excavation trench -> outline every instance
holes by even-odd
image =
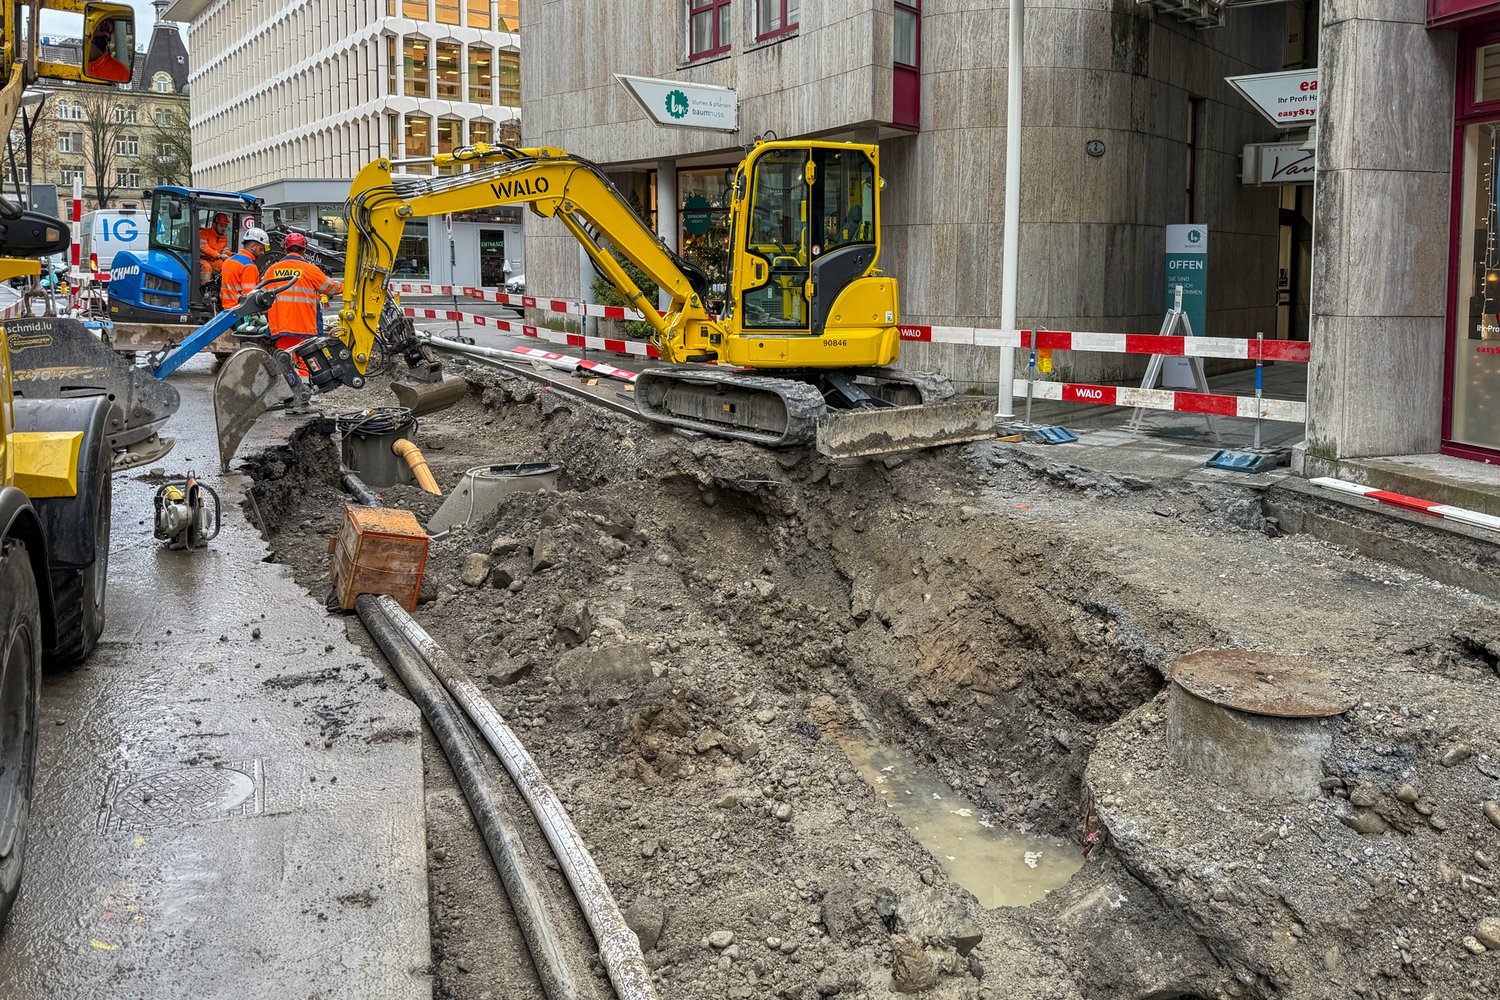
[[[1193,648],[1242,644],[1265,631],[1229,615],[1213,593],[1227,560],[1257,564],[1268,578],[1298,565],[1245,490],[1187,488],[1103,475],[987,444],[853,466],[658,431],[475,369],[472,394],[449,411],[424,417],[418,441],[445,489],[476,465],[549,462],[561,467],[557,491],[508,495],[494,513],[433,541],[417,620],[455,656],[525,743],[564,801],[640,938],[662,996],[691,997],[935,995],[1094,998],[1273,996],[1304,974],[1304,966],[1234,942],[1266,917],[1184,889],[1197,861],[1173,843],[1165,861],[1114,764],[1150,750],[1170,661]],[[503,997],[507,970],[494,945],[492,878],[454,855],[480,849],[451,803],[451,782],[429,750],[429,827],[435,970],[442,997]],[[273,550],[320,601],[328,589],[326,548],[345,503],[328,426],[310,426],[286,448],[249,461]],[[380,490],[386,502],[428,518],[442,501],[406,485]],[[1224,840],[1253,839],[1267,820],[1221,808]],[[891,789],[948,805],[925,813],[891,807]],[[1225,792],[1163,783],[1170,793],[1226,800]],[[384,403],[379,387],[347,399],[347,409]],[[1171,813],[1175,799],[1142,805]]]

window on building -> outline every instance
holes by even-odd
[[[322,203],[314,206],[314,215],[318,230],[342,236],[347,233],[347,224],[343,204]]]
[[[519,31],[519,25],[518,0],[497,0],[497,12],[500,23],[499,29],[514,33]]]
[[[401,7],[403,17],[416,20],[428,20],[428,0],[402,0]]]
[[[83,153],[83,134],[76,132],[60,132],[58,138],[58,150],[62,153]]]
[[[521,105],[521,93],[520,56],[519,52],[503,51],[499,54],[498,104],[518,109]]]
[[[491,29],[492,23],[489,0],[466,0],[466,22],[469,27],[479,29]]]
[[[431,96],[429,83],[430,69],[430,58],[429,43],[422,38],[408,37],[404,39],[404,73],[405,95],[422,99]]]
[[[756,0],[756,40],[761,41],[777,37],[791,32],[798,28],[800,0]]]
[[[469,123],[469,144],[494,144],[494,129],[493,124],[487,121],[480,121],[476,120]]]
[[[405,119],[405,136],[406,158],[413,159],[431,156],[431,118],[419,115],[407,115]]]
[[[170,74],[160,72],[153,75],[152,82],[152,90],[158,93],[169,94],[173,92],[173,83]]]
[[[156,144],[156,156],[160,159],[170,159],[173,154],[171,145],[162,141]]]
[[[64,186],[70,187],[75,180],[82,181],[84,174],[82,168],[74,167],[65,167],[60,169],[59,174],[60,183]]]
[[[157,108],[153,110],[152,120],[154,124],[158,126],[166,126],[168,119],[167,111],[163,108]]]
[[[138,113],[136,108],[132,106],[117,106],[114,110],[114,117],[116,122],[128,124],[133,124],[137,123],[137,117]]]
[[[125,156],[139,156],[139,136],[135,135],[126,135],[116,139],[115,148],[116,155]]]
[[[115,186],[120,187],[140,187],[141,183],[139,171],[132,169],[117,168],[115,171]]]
[[[457,42],[444,40],[436,43],[436,93],[439,98],[449,100],[460,100],[462,92],[462,44]]]
[[[401,127],[400,116],[396,114],[389,114],[384,116],[387,124],[387,155],[394,159],[401,158]]]
[[[398,16],[398,10],[399,0],[386,0],[386,10],[387,16],[393,17]]]
[[[392,270],[392,278],[410,278],[425,279],[430,276],[428,227],[424,224],[409,226],[404,230],[396,255]]]
[[[437,148],[438,153],[451,154],[463,144],[463,123],[460,119],[444,117],[438,119],[436,128]],[[457,173],[461,168],[455,165],[441,167],[439,172],[446,174]]]
[[[396,97],[399,93],[399,70],[400,62],[397,52],[397,39],[389,34],[386,38],[387,79],[387,94]]]
[[[460,24],[460,0],[434,0],[434,18],[439,24],[456,25]]]
[[[490,104],[493,96],[492,82],[493,78],[493,52],[487,46],[471,45],[468,52],[469,70],[469,102],[479,104]]]
[[[691,59],[701,59],[724,54],[730,50],[730,0],[688,0],[689,34],[689,54]]]
[[[894,62],[899,65],[914,68],[919,67],[919,2],[908,3],[897,0],[895,7],[894,44]]]

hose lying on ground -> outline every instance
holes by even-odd
[[[526,749],[490,703],[444,650],[414,621],[394,599],[384,596],[376,598],[360,597],[359,602],[377,602],[386,619],[446,687],[496,753],[530,807],[572,889],[600,949],[600,957],[620,1000],[656,1000],[649,973],[635,934],[628,928],[611,892],[568,815]]]
[[[547,912],[540,887],[527,869],[530,861],[520,837],[504,813],[495,788],[490,783],[464,719],[441,686],[433,680],[421,655],[411,646],[387,615],[388,608],[401,608],[390,599],[361,595],[356,600],[356,612],[416,701],[448,759],[495,864],[532,957],[533,964],[547,1000],[578,1000],[581,994],[567,968],[561,944]]]

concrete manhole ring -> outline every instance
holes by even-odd
[[[1284,718],[1316,718],[1340,714],[1353,707],[1357,699],[1342,679],[1309,656],[1233,649],[1209,649],[1196,651],[1177,660],[1170,672],[1172,681],[1188,692],[1208,702],[1247,713]]]
[[[237,769],[224,767],[193,767],[159,772],[145,777],[119,790],[113,797],[112,809],[116,816],[128,822],[148,823],[175,822],[216,819],[234,813],[255,794],[256,784],[251,775]]]

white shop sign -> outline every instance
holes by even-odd
[[[721,87],[616,74],[617,77],[657,125],[734,132],[738,130],[738,99],[736,91]]]
[[[1318,110],[1318,68],[1310,68],[1225,78],[1227,82],[1274,124],[1281,128],[1306,128],[1316,123]]]
[[[1314,150],[1305,149],[1306,141],[1298,140],[1290,142],[1245,145],[1242,155],[1242,182],[1247,185],[1302,184],[1313,184],[1316,163]]]

